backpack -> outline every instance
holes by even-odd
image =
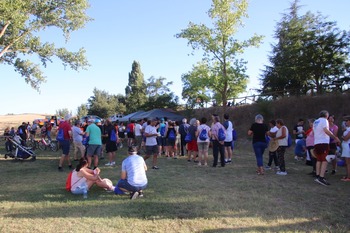
[[[63,128],[60,128],[57,134],[56,139],[58,141],[64,141],[64,133]]]
[[[164,136],[166,127],[165,126],[160,128],[160,132],[161,136]]]
[[[19,128],[19,134],[23,134],[23,132],[22,128]]]
[[[235,141],[237,140],[237,133],[235,129],[233,129],[232,132],[232,140]]]
[[[114,129],[112,129],[110,137],[110,141],[115,142],[117,141],[116,132]]]
[[[199,139],[203,141],[206,141],[208,138],[207,130],[204,128],[203,128],[199,135]]]
[[[66,182],[66,189],[67,191],[71,191],[71,180],[73,171],[70,171],[67,177]]]
[[[186,135],[184,139],[186,143],[188,143],[192,141],[192,136],[189,131],[188,128],[185,129]]]
[[[288,134],[288,143],[287,147],[291,147],[292,146],[292,142],[293,142],[292,138],[290,134]]]
[[[176,135],[174,131],[175,130],[170,130],[168,135],[168,139],[172,141],[175,141],[176,137]]]
[[[218,133],[218,141],[224,141],[226,139],[226,135],[224,130],[222,129],[224,128],[219,128]]]

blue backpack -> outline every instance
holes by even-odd
[[[287,147],[291,147],[292,145],[293,139],[292,141],[292,137],[289,133],[288,136],[288,143]]]
[[[57,134],[56,139],[58,141],[64,141],[64,133],[63,128],[60,128]]]
[[[199,139],[203,141],[206,141],[208,138],[207,130],[204,128],[203,128],[199,135]]]
[[[226,135],[224,130],[222,129],[224,128],[219,128],[218,133],[218,140],[220,141],[224,141],[226,139]]]
[[[110,141],[115,142],[117,141],[116,133],[115,129],[112,129],[110,136]]]
[[[175,130],[170,130],[168,135],[168,139],[172,141],[175,141],[176,139],[176,135],[174,131]]]
[[[232,140],[235,141],[237,140],[237,133],[235,129],[233,129],[232,132]]]

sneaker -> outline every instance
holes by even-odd
[[[104,165],[106,166],[112,166],[112,163],[108,162],[108,163]]]
[[[190,158],[189,160],[186,161],[191,162]]]
[[[72,165],[67,166],[70,168],[68,169],[72,169]]]
[[[116,164],[114,160],[111,164],[111,166],[114,166]]]
[[[336,174],[336,170],[332,170],[331,174],[333,175]]]
[[[280,170],[279,166],[275,166],[275,170],[277,171],[281,171]]]
[[[203,166],[208,167],[208,164],[206,163],[203,164],[205,165]]]
[[[287,175],[287,172],[286,171],[282,172],[284,171],[279,171],[275,173],[278,175],[283,175],[283,176]]]
[[[139,196],[137,196],[141,198],[144,197],[143,191],[141,189],[139,192]]]
[[[201,161],[200,163],[199,161],[198,166],[202,166]]]
[[[233,163],[232,162],[232,160],[230,159],[226,162],[229,164]]]
[[[133,192],[132,194],[131,192],[130,199],[132,200],[137,199],[135,198],[139,197],[139,193],[137,192]]]
[[[265,170],[271,170],[271,167],[269,166],[265,166]]]
[[[321,177],[317,178],[314,180],[314,181],[322,185],[326,186],[330,185],[325,178]]]
[[[345,177],[341,179],[341,181],[350,182],[350,178]]]
[[[58,171],[62,172],[63,170],[63,168],[62,167],[58,167]]]
[[[156,170],[160,168],[156,166],[153,166],[152,169],[156,169]]]

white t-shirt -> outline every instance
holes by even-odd
[[[135,126],[135,136],[141,136],[142,134],[141,135],[142,126],[140,124],[136,123]]]
[[[145,163],[144,159],[140,156],[135,154],[136,155],[129,155],[122,163],[122,171],[125,171],[127,175],[127,180],[130,185],[135,186],[142,186],[146,185],[148,181],[146,176],[145,167],[144,169]]]
[[[146,141],[145,145],[148,146],[153,146],[157,145],[157,139],[156,141],[157,136],[153,136],[149,137],[146,137]],[[145,133],[150,134],[157,134],[157,130],[155,126],[150,125],[147,125],[146,129],[145,127]]]
[[[325,133],[324,128],[330,129],[329,128],[329,124],[327,119],[323,117],[319,117],[313,124],[314,140],[314,145],[319,144],[329,144],[330,140],[330,137]]]
[[[224,141],[227,142],[231,142],[232,140],[232,136],[233,126],[231,121],[227,121],[228,125],[227,129],[226,130],[226,136]]]

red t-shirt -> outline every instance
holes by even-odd
[[[59,129],[63,129],[64,134],[64,138],[65,140],[69,140],[70,138],[69,131],[71,131],[71,125],[66,121],[61,121],[59,127]]]

